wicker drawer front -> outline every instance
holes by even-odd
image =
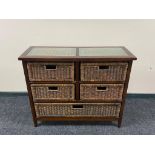
[[[74,85],[70,84],[32,84],[31,86],[33,98],[34,101],[47,99],[52,100],[73,100],[74,98]]]
[[[123,89],[124,85],[122,84],[81,84],[80,87],[80,99],[83,100],[88,100],[92,99],[97,100],[120,100],[121,102],[122,98]]]
[[[81,63],[81,81],[124,81],[126,77],[127,67],[128,67],[128,63]]]
[[[74,79],[74,64],[72,63],[28,63],[27,65],[29,77],[30,81],[73,81]]]
[[[35,108],[37,117],[46,116],[110,116],[119,117],[120,107],[120,103],[111,103],[93,104],[70,104],[72,103],[68,104],[62,103],[64,104],[58,103],[35,103]]]

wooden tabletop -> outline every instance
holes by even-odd
[[[123,46],[97,46],[81,47],[53,46],[30,46],[18,59],[18,60],[29,61],[71,61],[126,61],[135,60],[137,59],[128,49]]]

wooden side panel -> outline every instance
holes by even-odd
[[[125,104],[125,100],[127,92],[128,86],[130,75],[131,70],[132,66],[132,61],[129,61],[129,63],[127,73],[125,82],[124,87],[122,98],[122,103],[121,107],[120,112],[118,123],[118,127],[120,127],[122,122],[123,113]]]
[[[22,64],[23,62],[23,66],[25,77],[26,82],[27,86],[28,93],[30,104],[32,114],[34,126],[36,127],[37,125],[37,121],[36,116],[35,109],[34,105],[33,100],[31,89],[28,77],[27,63],[23,61]]]

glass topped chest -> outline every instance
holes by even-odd
[[[89,47],[59,47],[31,46],[17,59],[22,60],[24,71],[30,102],[34,125],[37,126],[37,121],[67,121],[71,120],[82,121],[117,121],[119,128],[121,125],[125,101],[132,63],[132,61],[138,59],[123,46]]]

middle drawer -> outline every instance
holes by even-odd
[[[42,101],[40,100],[46,100],[44,99],[51,100],[74,100],[74,85],[72,84],[32,84],[31,86],[32,94],[34,102],[37,102],[38,100]]]
[[[123,84],[81,84],[80,87],[80,99],[83,100],[117,100],[121,101],[122,99],[123,90],[124,86]]]

